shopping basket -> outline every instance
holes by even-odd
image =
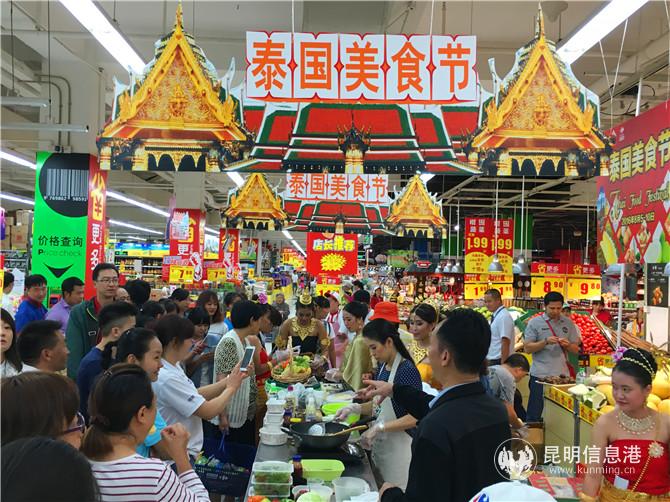
[[[253,446],[229,442],[212,438],[205,438],[203,445],[203,451],[206,457],[214,456],[221,462],[218,466],[201,465],[197,464],[193,467],[206,489],[212,493],[240,497],[245,494],[250,477],[250,473],[256,454],[256,450]]]

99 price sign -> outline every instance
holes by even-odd
[[[172,284],[189,283],[193,283],[194,279],[194,269],[192,266],[188,266],[170,265],[169,276],[169,282]]]
[[[557,276],[533,276],[531,279],[531,298],[543,298],[548,292],[555,291],[564,294],[565,284],[565,277]],[[574,298],[568,295],[568,298]]]

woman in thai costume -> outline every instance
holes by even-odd
[[[670,416],[656,411],[646,405],[657,369],[657,363],[649,352],[639,349],[628,349],[616,364],[612,374],[613,397],[616,403],[616,409],[601,416],[594,425],[592,439],[599,455],[596,461],[589,464],[580,499],[587,502],[641,501],[650,502],[670,501],[670,458],[669,454],[670,432]]]
[[[430,344],[430,336],[439,321],[438,309],[430,303],[421,303],[413,308],[410,314],[409,321],[409,330],[413,337],[412,343],[407,347],[421,376],[422,381],[429,386],[439,391],[441,387],[440,383],[433,379],[432,369],[428,360],[428,351]]]
[[[323,323],[315,318],[315,305],[312,297],[308,292],[304,292],[299,296],[296,306],[296,313],[295,317],[287,319],[282,325],[275,341],[277,348],[282,351],[287,348],[289,336],[292,338],[292,348],[299,347],[300,353],[320,354],[325,358],[330,360],[329,353],[330,341]]]

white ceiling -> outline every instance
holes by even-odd
[[[14,1],[14,15],[10,17],[11,2],[1,1],[0,8],[2,31],[2,85],[4,94],[14,87],[21,95],[46,95],[51,87],[53,120],[88,125],[92,131],[87,134],[58,135],[3,130],[0,146],[33,158],[37,149],[51,149],[58,144],[72,147],[73,151],[96,153],[95,136],[109,113],[114,77],[125,83],[127,74],[58,1]],[[605,66],[613,79],[621,48],[621,60],[618,82],[635,82],[649,60],[663,53],[666,68],[649,79],[643,90],[643,102],[652,106],[662,98],[667,99],[668,22],[664,1],[651,1],[629,19],[624,39],[623,24],[602,41],[603,58],[597,45],[573,64],[574,73],[587,86],[605,98],[608,87],[604,74]],[[474,33],[478,38],[478,70],[483,86],[491,90],[487,60],[494,56],[498,73],[503,76],[511,68],[515,50],[533,37],[537,1],[451,1],[434,3],[433,33]],[[235,57],[238,73],[236,83],[241,81],[244,64],[245,31],[250,30],[291,30],[291,3],[283,1],[183,1],[184,24],[222,75]],[[429,33],[431,2],[379,1],[295,1],[295,31]],[[101,5],[147,62],[153,57],[153,43],[172,28],[177,1],[101,1]],[[546,31],[549,38],[558,41],[565,39],[604,5],[603,1],[544,2]],[[112,172],[109,179],[112,188],[165,207],[172,191],[173,173],[140,177],[131,173]],[[32,196],[34,172],[2,161],[2,191]],[[164,224],[162,217],[110,201],[110,217],[160,229]],[[605,126],[622,120],[634,101],[633,95],[604,106],[602,118]],[[234,185],[226,175],[208,175],[208,191],[219,200]],[[19,110],[2,107],[2,123],[36,119],[34,110]],[[17,82],[21,80],[36,80],[39,73],[47,74],[50,66],[54,86]],[[552,19],[551,14],[561,3],[566,7],[560,16]],[[14,82],[11,77],[12,39],[14,43]],[[57,85],[63,90],[62,109],[58,104]],[[271,183],[281,183],[281,177],[273,177]],[[4,204],[9,210],[19,206]]]

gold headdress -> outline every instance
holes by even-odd
[[[313,299],[311,295],[307,291],[303,291],[300,295],[298,300],[299,304],[306,306],[311,306],[313,301]]]

